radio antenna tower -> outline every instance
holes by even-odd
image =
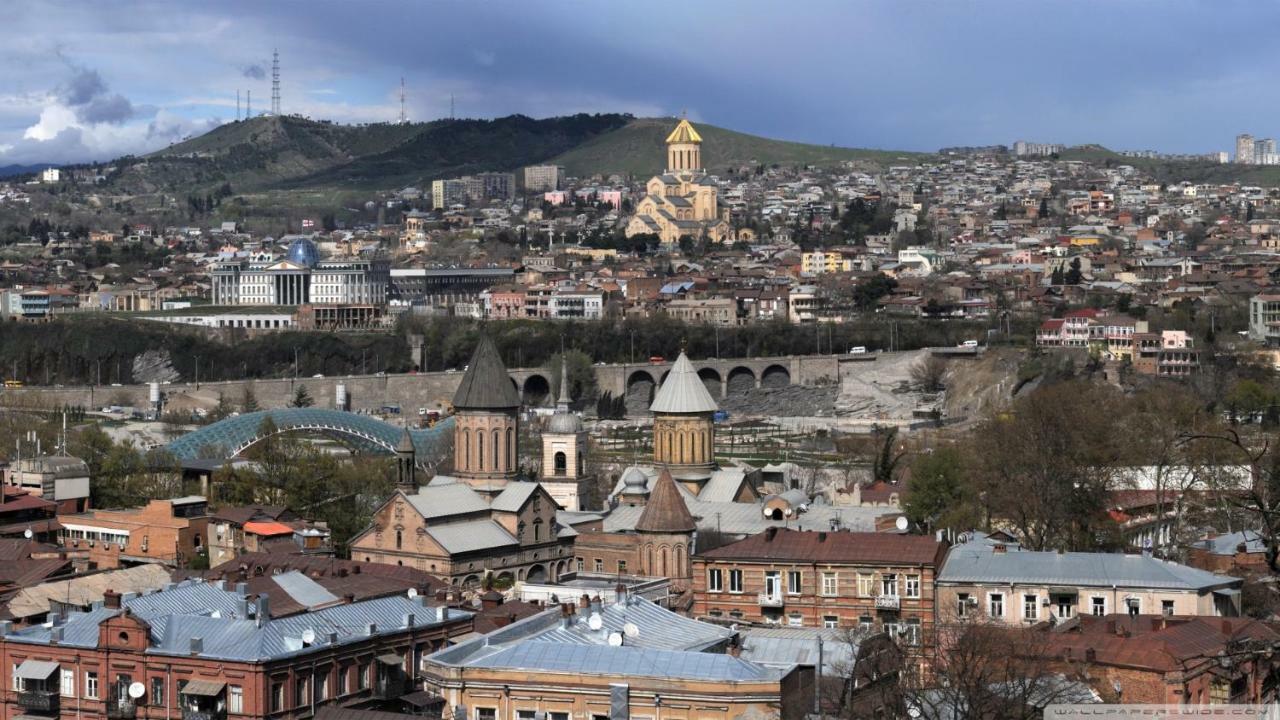
[[[408,123],[406,109],[406,97],[404,79],[405,78],[401,77],[400,88],[400,110],[399,123],[403,125]]]
[[[238,88],[237,91],[236,119],[238,122],[241,118],[241,92]]]
[[[271,113],[276,116],[280,116],[280,78],[279,57],[278,50],[273,50],[272,90]]]
[[[251,105],[251,90],[247,90],[245,113],[245,119],[249,119],[252,118]]]

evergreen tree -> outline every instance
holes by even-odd
[[[304,385],[299,385],[289,406],[296,408],[302,408],[311,407],[315,402]]]
[[[245,414],[260,411],[261,407],[256,399],[255,393],[250,385],[245,385],[241,401],[241,413]]]

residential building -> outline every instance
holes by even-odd
[[[8,471],[5,483],[6,488],[22,489],[28,494],[55,503],[58,511],[67,514],[83,512],[88,509],[90,494],[89,466],[79,458],[63,455],[19,459]]]
[[[85,514],[65,515],[58,518],[62,527],[58,543],[70,554],[85,557],[93,568],[107,569],[143,563],[158,563],[173,567],[182,567],[192,562],[197,554],[203,554],[209,518],[206,498],[199,495],[173,499],[151,500],[142,508],[113,510],[97,509]]]
[[[1236,137],[1236,163],[1243,164],[1253,164],[1255,156],[1255,149],[1254,138],[1248,134],[1241,134]]]
[[[562,189],[564,178],[564,167],[554,165],[538,165],[523,168],[523,181],[526,192],[535,193],[555,191]]]
[[[1249,320],[1248,333],[1251,340],[1265,344],[1269,347],[1280,347],[1280,294],[1270,293],[1265,293],[1251,297],[1249,303]]]
[[[442,179],[432,181],[432,198],[433,208],[439,210],[447,209],[453,206],[465,204],[467,197],[467,190],[466,183],[459,179]]]
[[[1026,551],[999,542],[981,543],[970,542],[952,547],[937,578],[938,622],[973,616],[1006,625],[1033,624],[1050,620],[1060,622],[1080,615],[1103,616],[1118,613],[1159,614],[1185,616],[1239,616],[1242,579],[1220,575],[1142,554],[1036,551]]]
[[[698,554],[694,559],[692,612],[697,616],[797,627],[851,628],[885,633],[908,644],[918,644],[931,635],[935,604],[935,577],[945,556],[946,544],[928,536],[838,531],[804,531],[772,527],[760,534]]]
[[[328,528],[303,521],[297,514],[284,507],[254,506],[221,508],[213,514],[208,524],[206,544],[210,567],[216,567],[247,553],[276,552],[286,553],[333,554]]]
[[[666,314],[685,323],[700,325],[734,326],[738,321],[738,306],[733,298],[683,298],[668,302],[665,307]]]
[[[114,718],[154,717],[212,720],[241,717],[312,717],[318,707],[337,704],[349,707],[395,707],[400,697],[414,690],[420,659],[472,629],[472,612],[430,605],[424,595],[412,598],[402,594],[351,603],[316,590],[315,582],[295,571],[277,578],[290,584],[297,614],[282,616],[273,610],[267,595],[249,596],[243,584],[231,590],[222,583],[185,582],[145,595],[109,593],[89,610],[53,614],[49,623],[16,629],[8,622],[0,623],[0,659],[10,670],[4,674],[4,717],[82,718],[88,716]]]

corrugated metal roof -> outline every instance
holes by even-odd
[[[935,565],[940,563],[945,545],[931,536],[918,536],[881,533],[812,531],[798,531],[786,528],[771,528],[762,533],[701,553],[703,557],[715,559],[801,561],[859,564],[865,563]]]
[[[415,509],[426,519],[476,512],[489,512],[489,506],[481,496],[467,484],[455,482],[446,484],[432,484],[419,488],[417,493],[406,496]]]
[[[539,640],[583,644],[606,644],[609,633],[624,633],[625,645],[654,649],[700,651],[726,641],[735,633],[727,628],[686,618],[643,598],[633,597],[626,603],[604,603],[600,610],[602,626],[600,631],[590,630],[589,623],[590,611],[580,609],[567,629],[561,622],[537,636]],[[640,631],[634,636],[626,636],[624,630],[628,624],[634,625]]]
[[[330,592],[324,587],[302,573],[295,570],[277,575],[272,578],[275,583],[300,605],[312,609],[338,602],[340,598]]]
[[[684,352],[681,352],[655,397],[650,409],[654,413],[712,413],[719,409]]]
[[[518,512],[523,505],[540,486],[538,482],[514,482],[508,484],[504,490],[495,498],[490,506],[492,510],[508,512]]]
[[[1239,583],[1240,579],[1216,574],[1143,555],[1077,552],[1061,553],[1017,550],[1000,553],[992,552],[990,546],[974,546],[966,544],[952,548],[938,577],[938,582],[955,583],[1000,584],[1016,583],[1073,586],[1177,589],[1184,590],[1202,590]]]
[[[786,527],[816,529],[830,529],[832,520],[838,520],[844,530],[874,532],[877,518],[900,515],[902,511],[888,507],[840,507],[815,505],[798,517],[785,520],[775,520],[765,517],[760,503],[704,502],[686,495],[685,504],[696,520],[699,530],[717,530],[732,535],[752,535],[771,527]],[[644,508],[639,506],[620,505],[610,511],[603,522],[604,532],[632,532]]]
[[[798,665],[816,666],[818,661],[818,639],[823,639],[822,660],[829,673],[831,668],[851,669],[857,649],[856,638],[834,630],[814,628],[746,628],[741,631],[741,658],[759,664],[783,668]]]
[[[433,538],[450,554],[455,554],[519,544],[516,538],[495,522],[488,519],[477,520],[430,526],[426,529],[429,535]]]
[[[533,671],[615,676],[641,676],[667,679],[706,680],[725,682],[747,682],[776,680],[780,676],[777,671],[727,655],[708,653],[658,650],[635,647],[619,647],[595,645],[578,645],[539,641],[531,641],[512,646],[476,661],[473,665],[479,667],[519,669]]]

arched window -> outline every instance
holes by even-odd
[[[396,529],[395,540],[396,549],[402,549],[403,539],[402,530]]]
[[[679,436],[679,457],[676,461],[682,463],[686,460],[685,433],[681,432]]]
[[[501,450],[501,430],[495,429],[492,434],[492,467],[496,470],[503,469],[500,465],[499,458]]]
[[[478,451],[477,456],[478,462],[477,469],[482,471],[484,468],[484,435],[483,430],[477,430],[476,434]]]
[[[542,538],[542,530],[543,522],[541,518],[536,518],[534,521],[534,533],[533,542],[541,542]]]
[[[516,458],[514,432],[509,426],[506,430],[506,442],[507,466],[508,472],[516,467]]]
[[[661,549],[659,557],[659,566],[657,574],[659,576],[668,576],[667,568],[669,567],[669,548],[664,545]]]
[[[566,453],[559,451],[554,454],[554,474],[562,476],[567,473],[567,462]]]
[[[461,431],[462,437],[462,451],[461,455],[463,468],[465,470],[470,468],[471,461],[470,452],[470,434],[468,430],[464,429]]]

